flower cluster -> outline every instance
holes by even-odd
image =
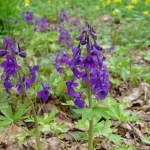
[[[5,88],[7,93],[10,94],[10,90],[13,86],[13,84],[11,80],[11,77],[17,78],[17,71],[18,73],[20,69],[21,71],[21,66],[17,64],[16,57],[18,55],[23,58],[27,57],[26,56],[26,52],[20,49],[19,43],[18,45],[9,37],[3,39],[3,49],[0,50],[0,57],[6,56],[5,59],[0,65],[3,69],[3,73],[1,79],[3,84]],[[24,86],[25,90],[29,89],[34,82],[35,82],[37,74],[36,72],[38,71],[39,67],[38,65],[33,65],[35,66],[31,67],[27,64],[28,70],[29,68],[29,73],[22,75],[24,76],[19,77],[17,82],[15,85],[19,94],[21,94],[25,91],[22,90],[24,90],[22,86]],[[48,98],[50,87],[49,85],[45,85],[45,87],[43,83],[41,83],[44,89],[38,92],[38,97],[42,99],[43,103],[44,102],[48,100]]]
[[[34,24],[34,31],[37,31],[39,28],[40,32],[44,33],[42,32],[44,32],[48,29],[50,28],[50,24],[48,20],[49,19],[43,18],[35,19],[33,15],[33,12],[25,11],[23,11],[22,18],[23,20],[29,22],[33,22]]]
[[[34,18],[33,17],[33,13],[28,11],[23,11],[22,15],[22,19],[28,22],[32,22]]]
[[[69,30],[67,30],[62,27],[61,26],[59,30],[60,34],[58,40],[58,42],[60,45],[62,41],[64,41],[67,47],[71,47],[72,45],[69,32],[67,31]]]
[[[3,69],[3,71],[5,74],[5,76],[1,78],[6,89],[6,91],[9,95],[10,93],[9,89],[13,86],[10,79],[11,76],[16,77],[17,77],[17,69],[20,70],[21,68],[17,63],[15,59],[15,56],[18,55],[23,58],[27,57],[26,56],[26,52],[21,50],[19,44],[17,45],[9,36],[8,38],[4,38],[3,41],[3,49],[0,50],[0,57],[6,56],[5,59],[0,65]]]
[[[35,31],[39,28],[40,28],[40,32],[45,32],[46,30],[46,29],[50,28],[50,24],[48,20],[49,19],[44,18],[40,18],[40,19],[35,20],[35,24],[34,31]]]
[[[64,69],[65,68],[61,65],[69,65],[69,61],[70,61],[68,54],[65,50],[60,51],[62,52],[57,52],[56,54],[55,63],[55,67],[59,73],[63,73],[62,72]]]
[[[68,17],[65,10],[63,8],[60,13],[59,21],[59,25],[60,24],[66,21],[67,23],[68,21]]]
[[[77,90],[73,89],[79,85],[75,82],[75,79],[82,79],[83,84],[84,83],[87,83],[87,72],[89,69],[90,79],[90,87],[92,92],[95,93],[97,99],[99,100],[103,100],[107,95],[109,91],[109,74],[107,73],[107,69],[103,62],[105,59],[105,58],[102,54],[102,47],[96,42],[97,38],[97,35],[91,26],[87,23],[86,24],[83,29],[82,33],[78,36],[77,36],[76,40],[80,42],[79,43],[77,47],[73,46],[72,49],[73,54],[71,59],[69,65],[74,75],[74,79],[72,80],[67,81],[66,84],[68,91],[68,93],[69,95],[74,97],[74,102],[75,106],[77,106],[81,108],[84,107],[84,102],[81,97],[82,97],[82,93],[77,92],[75,91]],[[82,51],[81,47],[83,44],[86,48],[86,52]],[[87,54],[86,55],[86,56],[83,55]],[[92,41],[93,39],[93,43]]]

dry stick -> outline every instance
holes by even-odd
[[[141,132],[141,131],[136,128],[130,123],[128,121],[129,126],[130,125],[134,132],[136,134],[143,144],[150,145],[150,142],[146,141],[143,140],[142,136],[143,136]]]
[[[93,117],[89,122],[89,126],[88,137],[88,150],[93,150]],[[87,75],[87,88],[88,96],[89,104],[89,108],[92,109],[92,98],[91,94],[90,79],[90,69],[89,67],[86,71]]]
[[[23,90],[23,92],[26,96],[28,100],[30,103],[32,109],[32,113],[34,118],[35,124],[36,139],[36,141],[38,150],[42,150],[41,147],[40,138],[38,126],[38,120],[37,120],[35,108],[33,103],[26,91],[25,87],[21,78],[21,76],[18,68],[17,66],[17,71],[19,78],[21,86]],[[17,63],[16,59],[15,57],[15,60]]]

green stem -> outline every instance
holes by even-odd
[[[40,136],[38,126],[38,122],[35,109],[34,105],[27,92],[26,91],[25,87],[21,78],[21,76],[18,68],[17,67],[17,72],[19,77],[20,83],[23,90],[23,92],[26,96],[28,100],[30,103],[32,109],[32,113],[34,118],[35,125],[36,139],[37,146],[38,150],[43,150],[41,149]]]
[[[89,126],[88,137],[88,150],[93,150],[93,120],[92,118],[89,122]],[[87,88],[88,96],[89,104],[89,108],[92,109],[92,98],[91,94],[90,79],[90,69],[89,67],[86,71],[87,75]]]

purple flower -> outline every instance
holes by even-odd
[[[98,50],[102,51],[102,47],[98,44],[97,45],[96,40],[94,40],[94,47]]]
[[[63,73],[62,72],[64,69],[65,68],[60,65],[64,64],[68,65],[70,61],[69,56],[68,58],[68,53],[65,51],[60,52],[56,53],[55,63],[55,67],[59,73]],[[59,59],[59,57],[60,57],[60,58]]]
[[[31,78],[25,78],[25,75],[22,79],[22,81],[26,90],[29,89],[32,83],[32,82]],[[21,84],[19,79],[16,85],[18,93],[21,94],[23,93],[23,90]]]
[[[26,11],[23,11],[23,20],[27,21],[28,22],[32,22],[33,20],[33,13],[28,11],[24,12]]]
[[[73,54],[71,59],[69,65],[73,73],[75,78],[79,79],[81,78],[83,83],[86,83],[87,81],[87,76],[86,69],[89,68],[90,74],[90,88],[93,94],[94,92],[96,97],[99,101],[100,100],[104,99],[107,95],[109,91],[109,74],[107,74],[107,69],[103,62],[104,62],[105,58],[102,54],[102,47],[96,42],[97,38],[97,35],[91,26],[87,22],[79,36],[77,36],[76,40],[80,42],[79,43],[77,47],[73,46],[72,49]],[[73,88],[79,85],[73,80],[66,81],[66,83],[69,95],[74,97],[74,100],[75,106],[82,108],[84,107],[84,102],[81,98],[79,93],[77,93]],[[85,44],[86,52],[81,52],[81,46]],[[86,54],[86,56],[82,56],[85,54]],[[93,40],[90,40],[91,37]]]
[[[60,15],[59,25],[60,24],[64,22],[64,21],[68,22],[68,17],[65,10],[63,9],[62,8]]]
[[[8,50],[12,51],[11,50],[15,47],[15,42],[13,41],[11,37],[6,37],[8,38],[4,38],[3,41],[3,49]]]
[[[48,99],[50,87],[48,84],[44,85],[45,84],[41,83],[43,87],[43,90],[39,91],[38,93],[38,97],[42,99],[43,102],[46,102]]]
[[[101,90],[96,93],[96,98],[99,100],[101,100],[105,99],[108,94],[109,91],[107,90]]]
[[[26,52],[21,50],[19,44],[18,45],[18,51],[20,52],[18,52],[21,57],[24,58],[26,57]]]
[[[4,69],[5,74],[6,72],[6,76],[11,76],[12,75],[14,77],[18,76],[17,75],[16,71],[17,67],[20,71],[21,68],[16,62],[13,57],[14,56],[8,55],[7,54],[6,59],[5,61],[1,63],[1,67],[5,68]]]
[[[110,52],[114,50],[115,50],[115,46],[111,46],[108,50],[108,52]]]
[[[32,81],[30,81],[32,85],[35,81],[36,79],[36,72],[38,71],[39,67],[38,65],[34,65],[34,67],[32,68],[28,65],[27,65],[31,74],[32,77],[29,79]]]
[[[1,50],[0,51],[0,57],[2,57],[6,55],[7,53],[7,51],[3,49]]]
[[[95,68],[97,63],[96,62],[92,57],[91,55],[88,55],[83,61],[84,66],[87,70],[88,67]]]
[[[43,18],[42,18],[35,20],[34,32],[35,31],[39,28],[40,28],[40,32],[45,32],[49,27],[50,29],[50,24],[48,20],[49,19]]]
[[[74,82],[74,78],[73,80],[68,80],[66,83],[67,88],[68,92],[68,93],[70,96],[74,96],[78,97],[79,95],[79,93],[75,92],[75,89],[74,91],[73,87],[77,87],[78,85],[78,83]]]
[[[81,108],[85,107],[84,106],[84,101],[80,98],[82,97],[75,97],[74,100],[75,108],[77,106]]]
[[[18,24],[18,20],[16,20],[18,19],[14,20],[14,24]]]
[[[5,79],[2,79],[4,87],[5,87],[7,93],[10,94],[10,93],[9,89],[12,88],[13,84],[12,86],[12,83],[11,83],[9,78],[11,77],[7,76],[6,77]]]
[[[59,31],[60,33],[59,37],[58,38],[58,42],[60,45],[62,41],[64,41],[67,47],[71,47],[72,45],[70,35],[68,31],[61,27]]]

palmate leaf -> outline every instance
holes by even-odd
[[[111,141],[118,145],[122,144],[121,143],[121,136],[119,135],[113,134],[113,133],[115,130],[111,128],[111,121],[110,120],[106,120],[104,123],[104,121],[98,122],[95,124],[94,125],[94,136],[97,136],[102,135],[109,139]]]
[[[22,118],[22,117],[31,107],[28,101],[26,101],[20,106],[19,107],[19,108],[17,112],[16,112],[14,116],[14,120],[18,120]]]
[[[121,105],[117,104],[115,105],[110,106],[108,112],[107,110],[108,115],[112,116],[112,117],[116,118],[120,121],[138,121],[139,117],[137,116],[130,116],[131,112],[127,110],[123,110],[125,109],[119,106]]]
[[[14,116],[11,106],[9,104],[9,106],[1,109],[1,111],[4,115],[4,116],[10,120],[14,121],[12,120],[14,120]]]

